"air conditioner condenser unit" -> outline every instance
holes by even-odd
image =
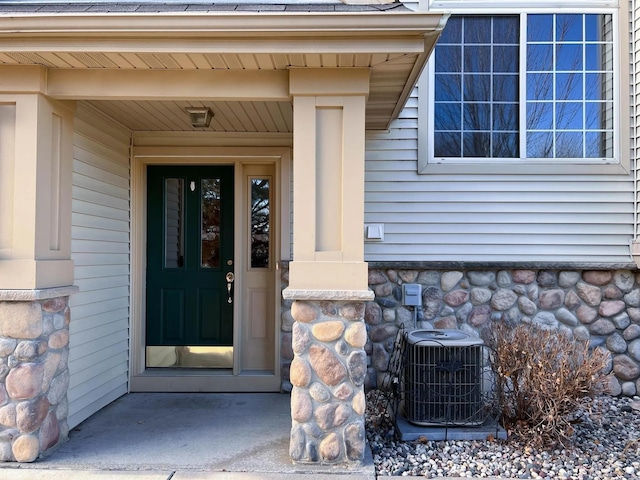
[[[483,377],[487,372],[483,341],[459,330],[441,329],[418,329],[406,333],[406,356],[402,390],[405,417],[409,422],[419,425],[481,425],[487,417],[484,407]]]

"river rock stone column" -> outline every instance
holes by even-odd
[[[364,459],[365,445],[365,403],[364,384],[367,371],[367,356],[364,350],[367,338],[364,316],[365,302],[339,301],[295,300],[290,311],[295,322],[292,328],[292,348],[295,355],[290,367],[290,381],[293,386],[291,404],[292,426],[290,446],[290,456],[295,463],[360,463]]]
[[[0,290],[0,461],[32,462],[46,451],[54,447],[67,438],[67,391],[69,382],[68,353],[70,313],[68,295],[77,291],[77,287],[64,287],[39,290]]]

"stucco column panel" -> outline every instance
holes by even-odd
[[[60,102],[49,99],[40,90],[45,91],[42,68],[3,68],[0,96],[0,216],[3,220],[0,232],[0,289],[36,289],[71,285],[73,281],[73,264],[70,259],[71,215],[71,185],[74,102]]]
[[[365,69],[301,69],[290,71],[290,92],[293,98],[294,122],[294,221],[294,251],[289,273],[289,286],[283,292],[284,298],[294,300],[291,310],[294,321],[291,338],[294,357],[290,367],[292,425],[289,454],[295,462],[332,464],[362,462],[365,449],[365,401],[363,385],[366,373],[364,302],[374,296],[368,288],[368,272],[364,257],[363,232],[364,208],[364,155],[365,107],[369,84],[369,71]]]

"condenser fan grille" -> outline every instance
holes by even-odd
[[[475,425],[484,422],[482,381],[483,371],[483,346],[481,340],[469,336],[459,331],[451,331],[452,338],[442,337],[442,331],[419,331],[409,332],[407,336],[407,354],[405,368],[404,400],[406,417],[410,422],[421,425]]]

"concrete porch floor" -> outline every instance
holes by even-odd
[[[104,480],[109,472],[123,476],[179,480],[184,479],[217,478],[241,479],[268,478],[278,479],[299,478],[312,474],[317,478],[361,480],[376,478],[370,451],[366,454],[364,466],[293,465],[289,457],[289,437],[291,424],[289,395],[276,393],[232,394],[189,393],[132,393],[118,399],[70,431],[69,440],[45,458],[29,464],[0,463],[0,479],[71,478],[92,478],[93,474]]]

